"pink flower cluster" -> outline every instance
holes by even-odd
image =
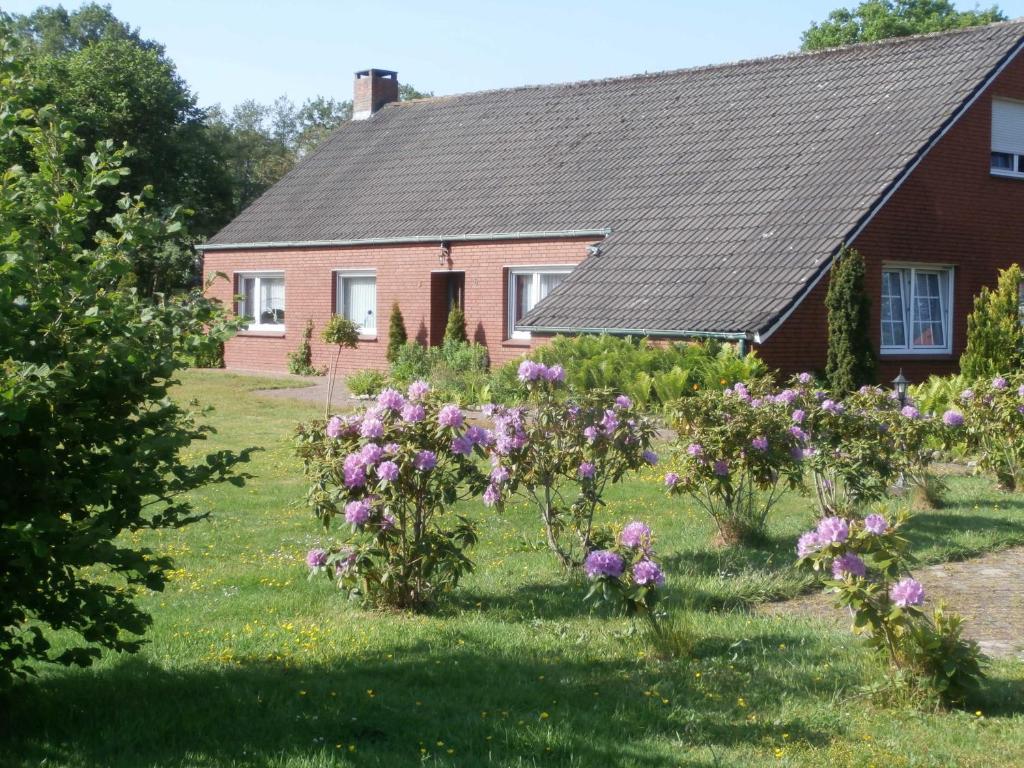
[[[520,365],[518,369],[518,376],[519,380],[525,383],[530,383],[545,382],[556,384],[564,383],[565,377],[565,371],[561,365],[554,365],[549,367],[541,363],[529,360],[524,360]]]

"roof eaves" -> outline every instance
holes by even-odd
[[[564,238],[607,237],[613,231],[609,228],[592,228],[565,230],[483,233],[472,233],[452,235],[399,236],[393,237],[352,239],[342,240],[245,242],[239,243],[210,243],[196,244],[195,249],[202,251],[271,249],[276,248],[313,248],[446,242],[545,239]]]

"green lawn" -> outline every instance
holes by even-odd
[[[325,581],[307,582],[302,558],[308,548],[328,540],[303,504],[303,480],[289,442],[294,422],[318,414],[319,406],[250,394],[252,389],[280,383],[214,373],[188,373],[177,396],[216,406],[211,420],[220,432],[199,448],[263,446],[247,470],[254,476],[244,488],[221,486],[196,494],[196,505],[213,511],[212,519],[178,531],[140,534],[137,541],[175,556],[178,569],[166,592],[139,597],[155,618],[147,647],[133,658],[111,655],[89,670],[54,669],[16,689],[0,722],[0,764],[80,766],[325,766],[329,765],[596,766],[1020,766],[1024,737],[1024,663],[999,662],[971,713],[934,714],[875,706],[862,689],[882,679],[876,663],[855,639],[807,620],[753,616],[746,608],[755,602],[797,593],[806,585],[792,571],[794,537],[812,520],[809,501],[791,496],[773,521],[771,542],[757,551],[717,550],[709,546],[713,528],[696,511],[664,497],[655,474],[625,484],[610,496],[605,521],[621,524],[638,517],[650,522],[658,535],[657,551],[669,569],[669,604],[692,606],[681,613],[696,634],[692,660],[658,661],[625,619],[590,612],[581,602],[584,585],[567,581],[543,548],[540,527],[525,509],[498,515],[476,503],[464,507],[482,523],[476,573],[431,616],[367,612],[349,603]],[[953,479],[950,507],[917,517],[911,526],[917,552],[926,562],[965,556],[1024,542],[1024,497],[997,494],[984,480]]]

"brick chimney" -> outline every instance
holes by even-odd
[[[399,100],[399,84],[397,78],[397,72],[380,69],[370,69],[355,72],[352,120],[362,120],[368,118],[388,103]]]

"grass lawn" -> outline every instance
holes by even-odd
[[[139,534],[138,543],[174,555],[178,568],[165,593],[139,596],[154,618],[148,646],[133,658],[109,655],[89,670],[52,669],[16,689],[0,722],[0,766],[405,766],[409,765],[582,766],[1019,766],[1024,764],[1024,662],[996,662],[989,683],[969,712],[937,714],[874,705],[862,689],[881,680],[880,668],[856,639],[808,620],[751,615],[752,603],[798,593],[805,585],[792,569],[794,537],[812,521],[809,501],[791,495],[772,522],[772,540],[760,550],[717,550],[709,546],[713,527],[695,510],[664,498],[655,473],[624,484],[611,495],[604,520],[620,525],[636,517],[651,522],[669,575],[668,602],[696,634],[692,659],[663,662],[654,657],[627,620],[591,611],[581,603],[584,585],[567,580],[544,549],[540,527],[528,511],[515,508],[502,517],[474,502],[463,509],[481,522],[476,573],[431,616],[373,613],[358,609],[324,581],[307,582],[302,556],[310,547],[329,540],[304,505],[302,473],[290,450],[293,423],[319,413],[318,405],[256,396],[250,390],[282,383],[199,371],[185,375],[178,397],[216,406],[210,419],[220,432],[199,448],[263,446],[247,469],[254,477],[244,489],[226,485],[196,493],[196,506],[213,510],[211,519],[177,531]],[[918,516],[911,525],[916,554],[932,562],[1024,543],[1024,496],[999,495],[983,480],[956,478],[950,507]]]

